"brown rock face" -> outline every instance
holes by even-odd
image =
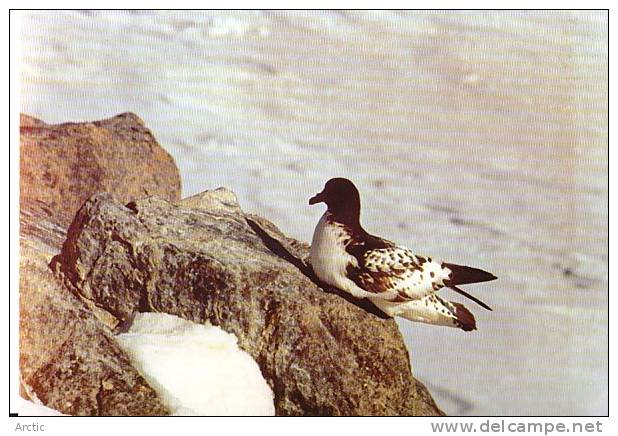
[[[231,192],[219,189],[186,200],[176,205],[154,197],[138,200],[124,207],[106,194],[98,194],[87,201],[75,217],[56,265],[81,297],[122,321],[129,319],[135,311],[158,311],[173,314],[195,322],[209,321],[236,335],[240,346],[254,357],[275,394],[275,406],[278,415],[437,415],[441,413],[424,387],[411,376],[408,354],[397,326],[393,319],[385,319],[317,286],[305,261],[308,246],[283,236],[273,224],[259,217],[244,215]]]
[[[85,200],[95,193],[103,191],[108,192],[123,203],[153,194],[172,201],[180,199],[180,177],[173,158],[160,147],[141,119],[134,114],[125,113],[106,120],[89,123],[70,123],[51,125],[26,115],[21,115],[20,168],[21,185],[20,198],[22,203],[42,201],[53,211],[63,211],[68,219],[61,222],[67,226]]]
[[[23,395],[66,414],[77,415],[166,415],[167,411],[154,391],[131,365],[126,355],[117,345],[109,329],[97,319],[90,308],[66,288],[49,267],[50,259],[59,252],[66,235],[66,227],[85,199],[102,187],[111,191],[119,198],[127,199],[142,195],[138,189],[141,183],[169,199],[180,197],[179,177],[172,160],[158,145],[137,117],[127,114],[97,123],[50,125],[22,114],[21,139],[20,267],[20,378]],[[120,175],[131,167],[122,157],[133,159],[140,172],[134,178]]]

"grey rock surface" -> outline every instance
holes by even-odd
[[[98,320],[88,306],[66,288],[48,266],[52,256],[59,251],[66,232],[49,212],[50,208],[39,202],[35,204],[21,203],[20,280],[20,314],[19,327],[20,349],[20,379],[23,396],[69,415],[107,416],[114,415],[166,415],[167,411],[160,401],[156,393],[133,367],[125,354],[116,343],[110,330]]]
[[[199,323],[208,321],[238,336],[239,346],[254,357],[275,395],[277,415],[441,415],[440,411],[423,385],[412,377],[407,351],[396,323],[371,308],[320,288],[305,260],[308,254],[307,245],[286,237],[271,223],[260,217],[244,214],[231,191],[219,189],[200,194],[175,204],[155,197],[141,199],[124,206],[105,193],[95,195],[84,204],[71,225],[61,253],[53,262],[68,284],[82,299],[98,309],[100,318],[126,323],[136,311],[156,311],[169,313]]]

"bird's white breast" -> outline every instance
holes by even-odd
[[[330,285],[346,290],[346,269],[349,263],[356,262],[355,258],[346,252],[344,243],[345,237],[344,229],[341,226],[328,222],[328,212],[325,212],[316,227],[314,233],[311,248],[311,262],[315,273],[320,279]]]
[[[328,284],[349,293],[358,298],[383,299],[394,299],[400,290],[412,298],[420,298],[433,292],[432,285],[428,271],[426,277],[413,269],[408,269],[402,265],[390,263],[406,260],[405,253],[411,262],[415,262],[415,257],[406,249],[397,247],[381,250],[374,250],[369,257],[369,270],[376,272],[392,273],[390,288],[379,292],[365,290],[348,277],[348,266],[359,267],[357,259],[346,251],[346,243],[350,238],[344,226],[329,220],[329,214],[327,211],[320,220],[314,232],[311,248],[311,261],[313,269],[319,279]],[[402,256],[397,256],[398,251],[402,252]],[[368,280],[372,281],[370,275]]]

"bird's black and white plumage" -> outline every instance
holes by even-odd
[[[429,257],[416,255],[408,249],[367,233],[360,224],[360,195],[352,182],[343,178],[334,178],[327,182],[322,192],[311,198],[309,204],[324,202],[328,207],[315,229],[311,249],[311,261],[313,269],[318,278],[327,284],[349,293],[358,298],[367,298],[389,316],[400,316],[413,321],[462,328],[465,332],[476,329],[475,318],[462,304],[444,300],[435,293],[443,287],[448,287],[471,299],[490,311],[489,306],[457,287],[462,284],[481,282],[497,279],[494,275],[479,269],[434,260]]]

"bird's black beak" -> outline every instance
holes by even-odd
[[[309,205],[311,205],[322,202],[324,201],[322,193],[319,193],[313,197],[312,196],[309,200]]]

